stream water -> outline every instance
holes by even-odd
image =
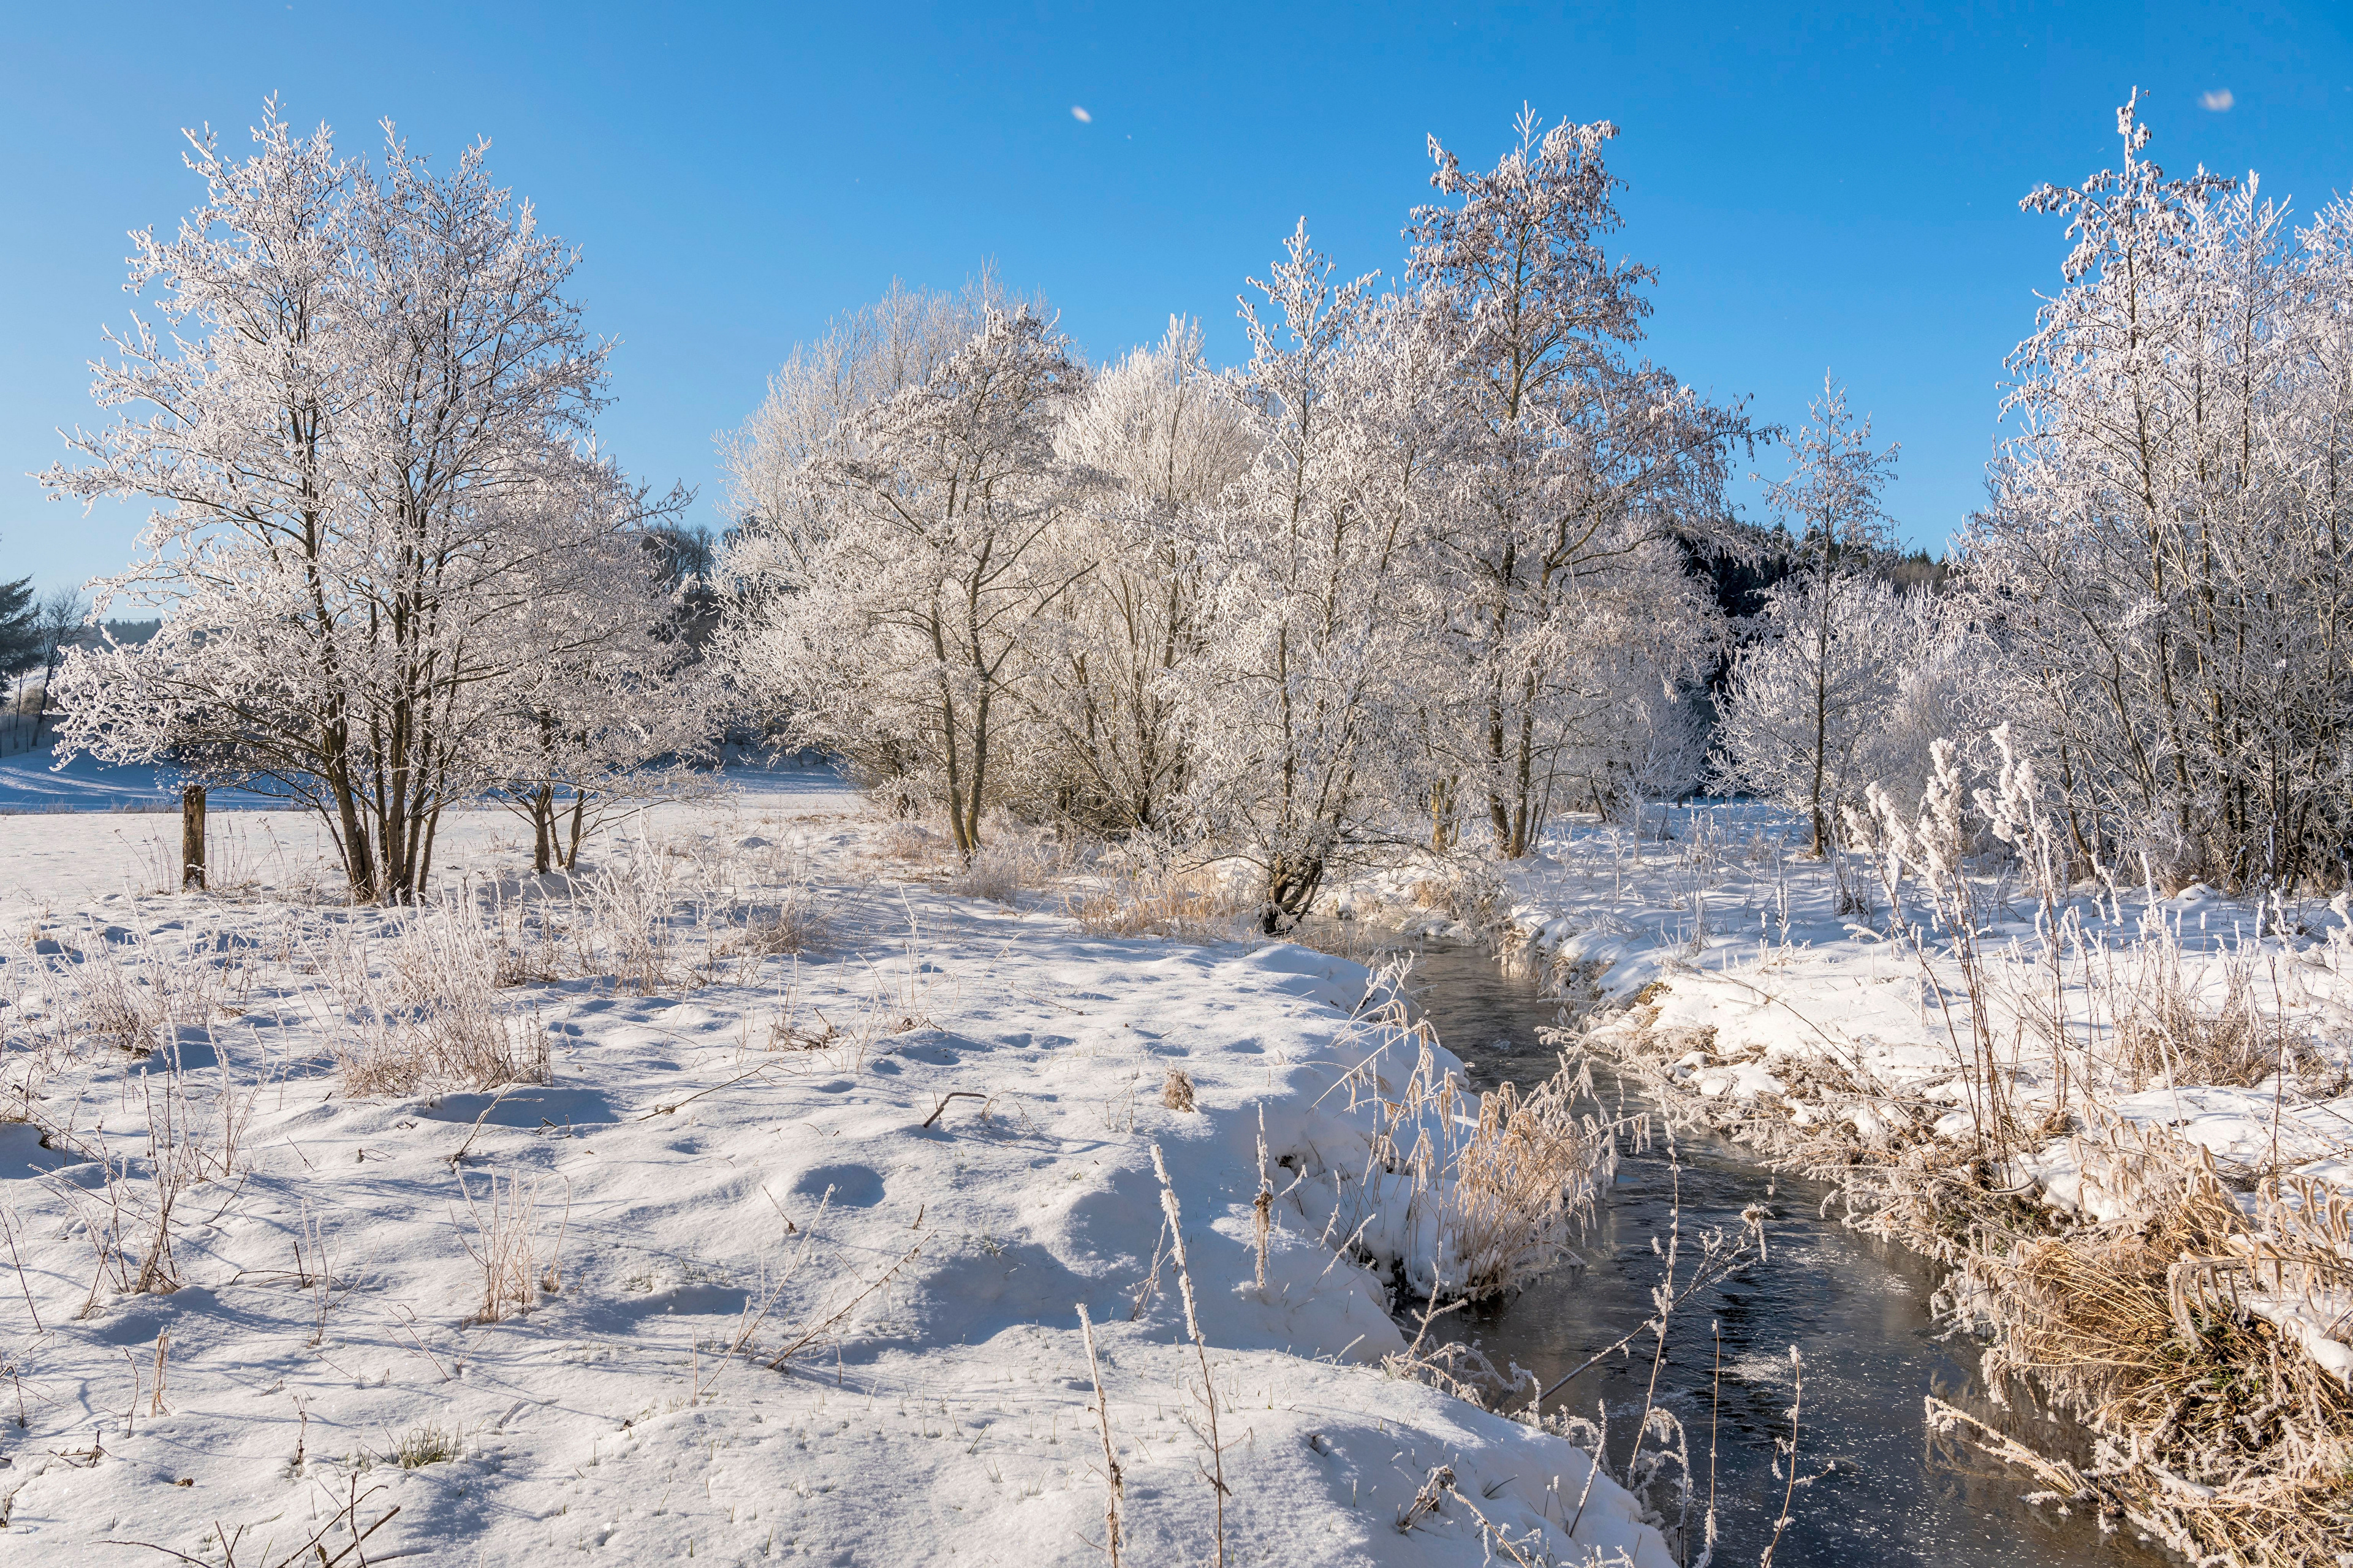
[[[2104,1536],[2087,1510],[2025,1503],[2032,1478],[1928,1433],[1922,1397],[1932,1393],[2049,1452],[2084,1457],[2078,1428],[1985,1398],[1974,1346],[1937,1338],[1929,1306],[1939,1273],[1926,1259],[1819,1216],[1826,1189],[1768,1173],[1721,1138],[1679,1138],[1683,1227],[1738,1227],[1745,1206],[1768,1204],[1770,1258],[1688,1304],[1672,1323],[1657,1400],[1683,1422],[1704,1507],[1713,1420],[1721,1563],[1755,1563],[1771,1537],[1786,1484],[1774,1476],[1775,1439],[1789,1435],[1792,1345],[1804,1356],[1798,1473],[1828,1472],[1799,1489],[1775,1562],[1791,1568],[1841,1565],[2157,1565],[2180,1561],[2126,1530]],[[1549,1384],[1644,1321],[1662,1268],[1651,1241],[1666,1234],[1674,1197],[1671,1163],[1655,1138],[1648,1152],[1627,1149],[1581,1248],[1584,1267],[1561,1270],[1512,1298],[1447,1314],[1430,1331],[1474,1342],[1501,1368],[1514,1361]],[[1558,1061],[1535,1031],[1557,1021],[1558,1005],[1474,948],[1432,944],[1419,952],[1409,982],[1444,1044],[1465,1061],[1475,1087],[1542,1081]],[[1607,1402],[1612,1465],[1624,1463],[1643,1410],[1652,1346],[1648,1338],[1581,1375],[1554,1401],[1589,1419]],[[1713,1322],[1721,1328],[1721,1395],[1712,1402]]]

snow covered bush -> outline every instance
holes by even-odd
[[[429,1089],[482,1089],[549,1081],[551,1068],[547,1039],[499,996],[501,954],[495,936],[469,904],[442,904],[420,912],[384,947],[342,934],[329,938],[324,963],[343,1018],[332,1052],[344,1094],[355,1096],[401,1096]]]

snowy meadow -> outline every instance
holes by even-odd
[[[1668,1348],[1774,1260],[1776,1173],[1828,1184],[1836,1219],[1934,1260],[1940,1329],[1980,1356],[1991,1405],[1926,1399],[1921,1432],[1977,1454],[2116,1561],[2306,1563],[2353,1552],[2353,914],[2348,650],[2352,207],[2296,219],[2248,182],[2165,175],[2133,102],[2118,111],[2119,166],[2026,198],[2065,226],[2065,270],[2012,358],[1987,505],[1941,561],[1899,551],[1882,502],[1898,461],[1834,378],[1794,425],[1700,393],[1640,353],[1652,269],[1617,258],[1613,126],[1521,119],[1491,170],[1430,143],[1432,201],[1406,214],[1399,276],[1344,274],[1299,225],[1241,298],[1247,363],[1212,366],[1198,321],[1100,363],[992,273],[951,294],[897,287],[796,351],[726,448],[731,528],[713,540],[597,444],[609,353],[566,292],[578,258],[490,176],[479,145],[439,172],[392,132],[373,163],[269,110],[243,160],[191,136],[206,200],[172,236],[134,235],[135,314],[95,369],[104,423],[44,479],[60,497],[149,499],[141,559],[92,586],[92,617],[154,616],[153,637],[69,650],[42,689],[59,769],[8,786],[26,805],[174,804],[0,819],[0,1223],[12,1437],[0,1462],[0,1556],[283,1567],[407,1556],[1295,1563],[1764,1563],[1838,1485],[1794,1348],[1759,1540],[1725,1538],[1715,1499],[1723,1371]],[[1589,1422],[1565,1390],[1433,1326],[1470,1305],[1570,1290],[1618,1159],[1700,1130],[1738,1141],[1758,1184],[1736,1222],[1661,1226],[1651,1307],[1599,1355],[1649,1367],[1641,1404]],[[1553,1061],[1482,1093],[1419,1005],[1398,942],[1480,942],[1558,1000]],[[1766,518],[1730,500],[1757,464]]]

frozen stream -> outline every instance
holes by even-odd
[[[1938,1270],[1915,1255],[1817,1217],[1822,1188],[1770,1176],[1722,1139],[1683,1139],[1683,1226],[1737,1227],[1742,1208],[1762,1199],[1772,1206],[1771,1259],[1726,1284],[1714,1304],[1694,1298],[1671,1332],[1660,1400],[1686,1425],[1701,1497],[1707,1488],[1711,1315],[1722,1325],[1723,1371],[1716,1465],[1722,1563],[1754,1563],[1769,1538],[1783,1487],[1771,1474],[1775,1436],[1787,1436],[1791,1344],[1805,1355],[1800,1474],[1833,1471],[1800,1490],[1776,1562],[1792,1565],[1902,1565],[2163,1564],[2179,1561],[2126,1531],[2103,1536],[2088,1513],[2025,1504],[2031,1478],[1926,1433],[1922,1396],[1933,1393],[2041,1447],[2082,1458],[2071,1429],[2016,1408],[2004,1415],[1984,1400],[1972,1348],[1936,1338],[1928,1309]],[[1665,1234],[1670,1208],[1669,1162],[1656,1142],[1648,1152],[1627,1152],[1583,1247],[1587,1267],[1552,1276],[1515,1298],[1441,1318],[1455,1337],[1475,1340],[1500,1368],[1514,1360],[1549,1384],[1643,1321],[1660,1269],[1650,1239]],[[1415,963],[1412,984],[1444,1043],[1465,1060],[1476,1086],[1548,1077],[1556,1060],[1535,1032],[1556,1020],[1558,1006],[1474,948],[1430,945]],[[1623,1463],[1642,1409],[1651,1352],[1648,1339],[1574,1381],[1559,1398],[1589,1418],[1599,1399],[1608,1401],[1612,1463]]]

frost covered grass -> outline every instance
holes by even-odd
[[[1099,936],[1057,907],[1062,883],[1016,890],[1023,910],[876,853],[887,826],[851,792],[822,787],[795,798],[668,806],[544,877],[483,816],[447,823],[434,899],[406,910],[336,907],[262,886],[225,897],[75,889],[0,844],[4,1104],[25,1120],[0,1122],[0,1301],[12,1410],[0,1557],[99,1563],[308,1561],[350,1550],[528,1563],[578,1551],[624,1561],[870,1552],[1101,1563],[1112,1531],[1124,1560],[1477,1562],[1672,1562],[1640,1506],[1572,1443],[1430,1387],[1388,1310],[1408,1289],[1455,1296],[1504,1288],[1557,1262],[1608,1134],[1560,1093],[1479,1105],[1378,975],[1300,947]],[[110,848],[97,819],[57,824]],[[280,824],[293,861],[316,846]]]

